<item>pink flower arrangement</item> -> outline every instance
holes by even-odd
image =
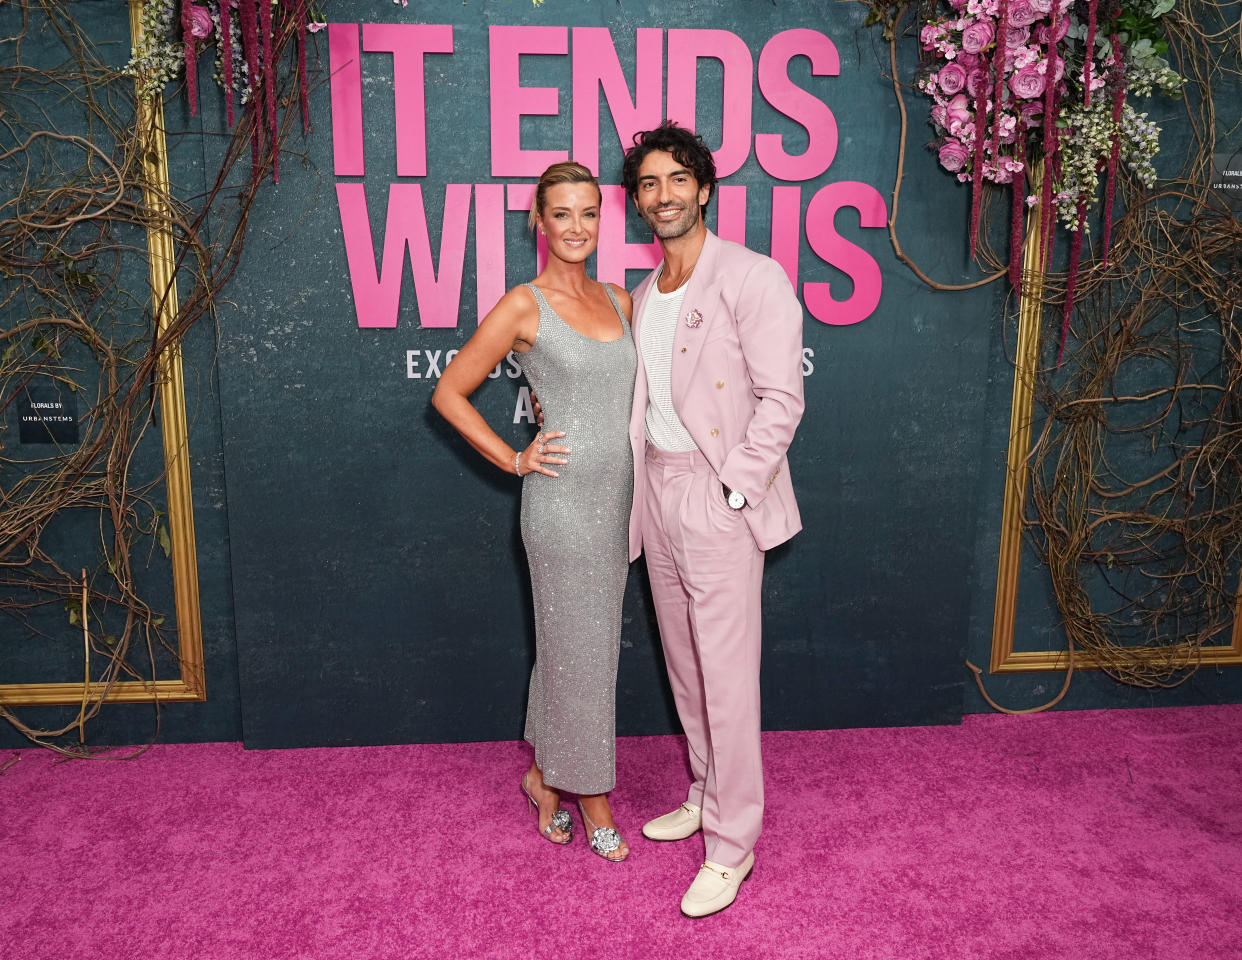
[[[1127,52],[1119,35],[1119,17],[1152,16],[1122,0],[944,0],[950,11],[921,27],[918,42],[932,58],[920,71],[917,87],[931,98],[930,119],[938,135],[932,146],[942,167],[959,181],[972,183],[970,243],[974,255],[981,193],[985,181],[1012,186],[1010,253],[1010,280],[1020,286],[1025,209],[1036,207],[1042,223],[1041,264],[1049,265],[1057,208],[1075,236],[1070,251],[1071,275],[1077,268],[1087,210],[1094,204],[1095,176],[1105,170],[1103,250],[1108,248],[1123,112],[1127,88]],[[1112,106],[1111,152],[1099,153],[1099,135],[1075,128],[1093,121],[1082,112],[1091,108],[1093,92]],[[1043,179],[1027,196],[1028,153],[1043,160]],[[1072,309],[1073,276],[1068,286],[1062,344]],[[1085,180],[1081,170],[1096,171]]]

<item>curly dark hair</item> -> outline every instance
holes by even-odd
[[[714,192],[717,182],[716,168],[711,151],[700,136],[670,120],[666,120],[654,130],[642,131],[634,135],[634,145],[627,150],[622,165],[622,180],[625,191],[631,202],[636,198],[638,187],[638,172],[644,158],[653,151],[664,151],[669,153],[680,163],[693,173],[699,185],[709,187],[708,200],[700,207],[704,214]]]

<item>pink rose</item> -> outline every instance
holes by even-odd
[[[994,29],[990,23],[980,20],[967,27],[963,32],[961,38],[961,47],[966,53],[977,54],[983,50],[992,42],[994,35]]]
[[[952,95],[956,94],[964,88],[967,78],[966,70],[958,64],[950,62],[940,69],[937,76],[940,87],[947,94]]]
[[[970,109],[967,95],[959,93],[947,103],[946,116],[948,121],[947,128],[951,129],[955,123],[962,124],[969,122],[974,118]]]
[[[190,35],[197,39],[205,39],[211,36],[213,29],[213,25],[209,11],[203,7],[191,4],[190,9]]]
[[[973,68],[979,66],[981,59],[979,55],[966,53],[959,53],[955,61],[969,71]]]
[[[955,139],[949,139],[939,148],[938,158],[941,165],[949,172],[956,172],[963,169],[971,153],[962,142]]]
[[[1009,87],[1016,97],[1027,100],[1040,96],[1045,88],[1045,78],[1035,65],[1029,65],[1015,72],[1009,80]]]
[[[990,76],[986,69],[978,68],[970,71],[967,76],[966,87],[966,91],[973,99],[990,88]]]
[[[930,116],[933,122],[943,128],[947,128],[947,110],[945,104],[941,103],[937,103],[930,109]]]
[[[1062,18],[1057,21],[1055,28],[1044,25],[1038,26],[1035,30],[1035,34],[1036,38],[1041,44],[1048,45],[1050,40],[1058,42],[1066,36],[1070,25],[1068,18]]]
[[[1042,103],[1036,100],[1029,100],[1022,103],[1019,107],[1020,120],[1024,128],[1028,129],[1041,126],[1042,122],[1043,107]]]
[[[1031,7],[1042,16],[1050,13],[1053,5],[1053,0],[1029,0]]]
[[[1024,46],[1028,41],[1030,37],[1030,28],[1027,26],[1021,26],[1009,24],[1006,29],[1006,45],[1008,50],[1012,51],[1016,48]]]
[[[1012,26],[1027,27],[1036,22],[1040,17],[1039,13],[1035,10],[1030,0],[1010,0],[1007,12],[1008,23]]]

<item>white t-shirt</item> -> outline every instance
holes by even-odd
[[[640,344],[648,385],[648,402],[645,414],[646,439],[659,449],[674,452],[686,452],[699,449],[680,420],[673,405],[671,394],[671,368],[674,338],[686,288],[685,284],[670,293],[661,293],[658,288],[658,275],[646,299],[640,325]]]

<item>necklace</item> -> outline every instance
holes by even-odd
[[[667,290],[661,289],[662,293],[670,293],[680,288],[687,280],[693,272],[697,263],[697,256],[694,261],[671,280],[670,285]],[[673,277],[673,275],[663,271],[659,280],[658,287],[663,288],[666,277]]]

